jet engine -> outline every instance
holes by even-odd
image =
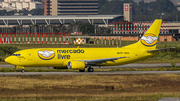
[[[86,66],[85,67],[85,62],[81,61],[69,61],[67,67],[69,68],[67,69],[78,70],[84,70]]]

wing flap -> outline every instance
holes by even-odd
[[[153,50],[149,50],[146,52],[153,52],[165,50],[170,49],[177,48],[175,47],[171,47],[169,48],[165,48]]]

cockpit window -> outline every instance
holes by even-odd
[[[21,56],[21,54],[12,54],[12,56]]]

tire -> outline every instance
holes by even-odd
[[[88,68],[88,72],[93,72],[95,70],[92,68]]]
[[[25,72],[23,68],[21,71],[23,74]]]
[[[79,72],[85,72],[85,70],[79,70]]]

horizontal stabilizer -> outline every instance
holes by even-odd
[[[177,48],[175,47],[171,47],[169,48],[165,48],[153,50],[149,50],[146,52],[153,52],[165,50],[170,49]]]

